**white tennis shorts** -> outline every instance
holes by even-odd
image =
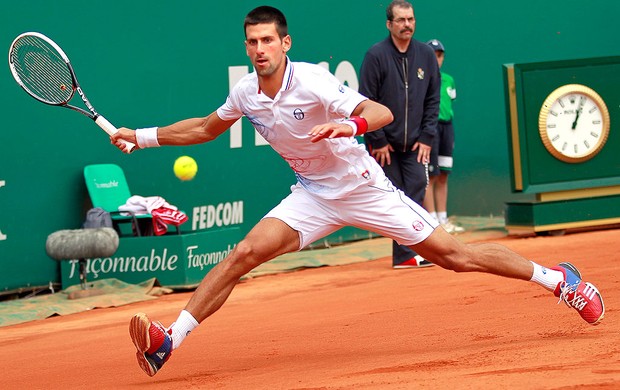
[[[314,195],[303,188],[299,183],[291,187],[292,192],[277,206],[268,213],[264,218],[276,218],[281,220],[299,233],[300,237],[300,250],[306,246],[332,233],[345,226],[352,226],[377,233],[382,236],[390,238],[402,245],[414,245],[426,239],[434,230],[438,226],[438,222],[434,219],[419,205],[407,197],[390,182],[387,177],[383,176],[377,179],[377,183],[372,185],[363,185],[341,199],[324,199]]]

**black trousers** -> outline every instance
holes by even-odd
[[[394,185],[405,193],[410,198],[422,206],[425,195],[427,184],[427,169],[424,164],[417,162],[418,152],[417,151],[397,152],[391,152],[391,164],[383,167],[384,172]],[[400,245],[393,240],[393,265],[398,265],[416,256],[416,253],[407,246]]]

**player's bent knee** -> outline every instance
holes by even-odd
[[[228,261],[228,268],[233,272],[244,274],[248,272],[260,264],[262,262],[257,257],[256,252],[252,243],[244,239],[237,244],[229,256]]]

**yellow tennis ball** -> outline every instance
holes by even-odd
[[[187,181],[192,180],[195,176],[197,172],[198,168],[196,161],[192,158],[188,156],[181,156],[175,160],[173,168],[175,174],[179,179],[183,181]]]

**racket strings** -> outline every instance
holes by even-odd
[[[35,36],[25,36],[14,45],[14,49],[11,54],[11,60],[17,73],[25,88],[33,95],[39,99],[52,104],[63,104],[69,101],[73,95],[73,79],[68,66],[60,54],[45,41]]]

